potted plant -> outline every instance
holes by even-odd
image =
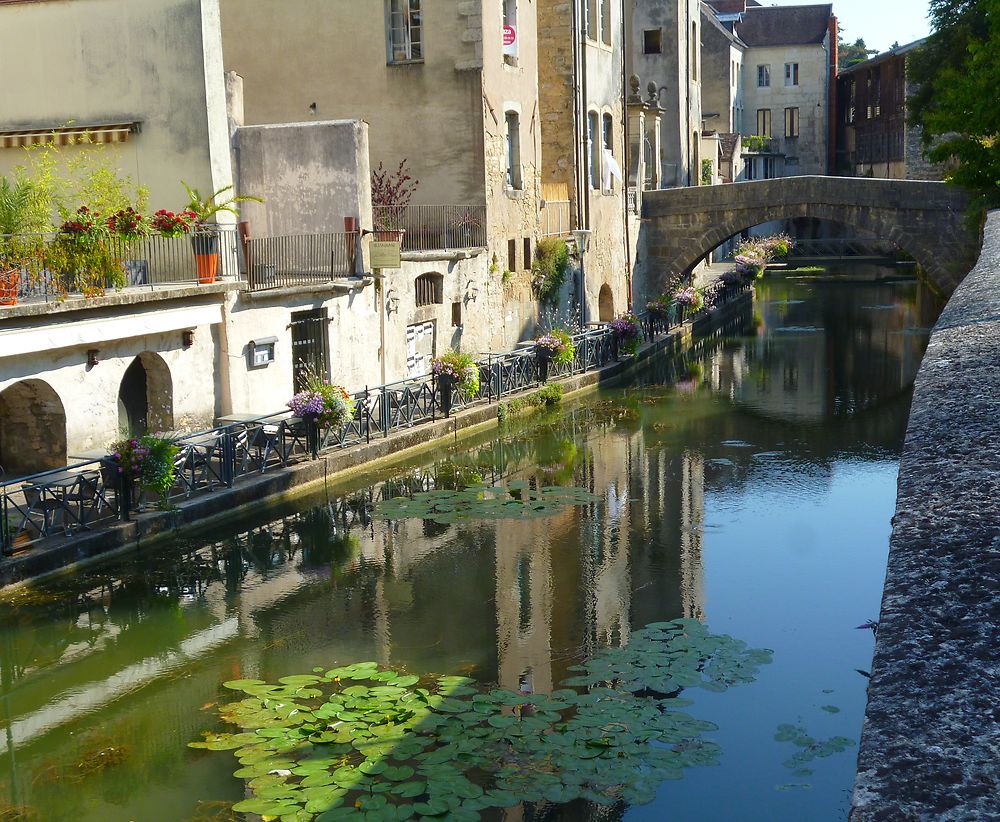
[[[12,182],[7,177],[0,177],[0,306],[8,306],[17,304],[23,278],[26,272],[30,275],[40,259],[43,243],[40,231],[45,227],[40,225],[33,207],[33,186],[27,180],[19,179]]]
[[[294,415],[306,421],[310,450],[314,457],[318,456],[319,442],[318,431],[320,426],[339,431],[353,419],[355,411],[355,404],[351,395],[343,386],[330,383],[311,370],[306,369],[306,387],[291,398],[286,405]]]
[[[107,227],[114,250],[123,260],[122,265],[129,283],[133,285],[145,284],[148,279],[148,261],[136,259],[139,244],[151,233],[150,222],[147,217],[130,205],[128,205],[112,213],[107,219]]]
[[[672,301],[671,297],[666,294],[662,294],[647,302],[646,309],[648,313],[653,319],[660,320],[665,320],[669,318]]]
[[[469,355],[450,351],[440,357],[435,358],[432,362],[432,373],[436,379],[440,395],[441,407],[446,417],[450,416],[452,404],[452,393],[455,389],[468,394],[474,394],[479,391],[480,383],[479,366]]]
[[[543,335],[535,340],[535,347],[536,363],[538,371],[538,378],[540,382],[546,382],[548,377],[548,368],[550,361],[559,364],[567,364],[572,362],[575,355],[575,347],[569,334],[561,329],[557,329],[547,334]]]
[[[115,248],[106,219],[102,219],[100,213],[83,204],[74,212],[65,214],[55,238],[46,249],[46,266],[59,274],[60,286],[64,293],[74,290],[79,291],[86,297],[102,296],[108,287],[123,288],[127,283],[123,257],[120,249]]]
[[[264,202],[261,198],[248,195],[226,195],[234,189],[233,185],[225,186],[206,198],[196,189],[183,182],[189,201],[184,211],[194,214],[192,243],[195,257],[199,284],[211,284],[216,280],[219,264],[219,231],[210,224],[220,213],[227,212],[238,217],[239,211],[236,205],[243,202]]]
[[[112,444],[108,458],[121,480],[120,488],[124,494],[124,504],[130,507],[138,501],[137,488],[155,495],[161,510],[169,506],[168,495],[176,480],[176,458],[181,449],[173,439],[156,434],[146,434],[141,436],[121,440]]]
[[[701,292],[692,286],[689,286],[678,289],[673,296],[674,301],[677,305],[681,315],[679,319],[683,322],[686,319],[701,310],[704,306],[704,298]]]
[[[419,186],[419,181],[411,176],[407,159],[403,158],[394,172],[379,162],[378,168],[372,169],[371,180],[373,217],[377,240],[384,241],[399,240],[404,232],[404,219],[408,207]]]
[[[632,312],[626,312],[614,320],[610,324],[620,351],[628,355],[634,355],[638,349],[640,333],[640,326],[638,320]]]

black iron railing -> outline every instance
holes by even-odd
[[[176,436],[179,452],[174,462],[175,482],[166,495],[166,503],[173,504],[223,488],[231,488],[245,478],[279,470],[317,456],[321,452],[362,443],[445,416],[442,387],[433,374],[354,392],[355,412],[351,421],[337,429],[319,428],[313,422],[295,417],[287,410],[260,417],[245,418],[237,415],[222,418],[223,424],[208,430]],[[63,468],[0,482],[0,547],[6,556],[50,538],[74,536],[117,519],[122,520],[165,501],[140,490],[132,479],[120,473],[115,463],[107,459],[76,462]],[[480,386],[475,395],[454,391],[449,411],[493,403],[540,385],[543,374],[532,345],[511,352],[487,355],[479,361]],[[548,365],[547,376],[554,379],[599,369],[619,359],[619,346],[611,327],[602,325],[579,332],[572,337],[576,353],[571,363]],[[715,308],[747,291],[749,285],[719,282],[705,289],[706,308]],[[668,332],[678,317],[646,314],[639,315],[642,338],[649,342]]]
[[[246,240],[247,278],[249,289],[254,291],[327,282],[356,275],[357,270],[356,257],[360,234],[354,232],[252,238]]]
[[[486,205],[385,205],[372,207],[375,232],[386,232],[389,240],[400,236],[403,251],[423,251],[485,247],[487,243],[486,218]]]

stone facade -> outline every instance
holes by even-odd
[[[735,185],[690,188],[646,193],[643,200],[643,228],[635,278],[647,277],[652,284],[674,272],[688,271],[711,250],[742,231],[764,223],[806,217],[852,226],[860,234],[893,241],[915,258],[927,283],[937,292],[950,295],[973,265],[977,238],[968,228],[964,212],[969,200],[965,193],[942,183],[814,176],[767,180]]]

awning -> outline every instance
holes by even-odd
[[[68,126],[25,130],[21,129],[0,131],[0,148],[17,148],[54,143],[61,146],[87,142],[108,144],[126,142],[130,135],[138,133],[141,125],[139,121],[82,125],[75,124]]]

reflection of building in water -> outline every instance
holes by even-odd
[[[701,453],[686,449],[681,456],[680,531],[680,570],[681,582],[680,589],[684,617],[702,620],[705,616],[704,605],[704,572],[702,556],[703,548],[705,504],[704,492],[705,488],[704,459]]]

